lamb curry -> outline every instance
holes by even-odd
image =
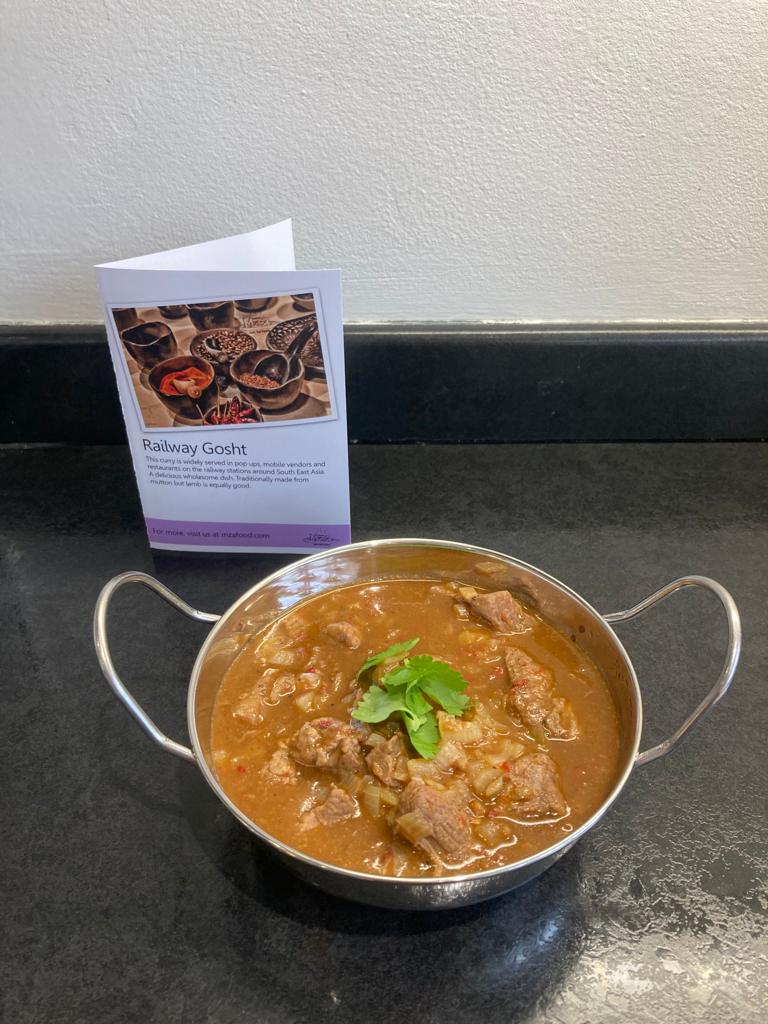
[[[615,783],[619,760],[619,720],[606,684],[595,665],[579,647],[506,591],[483,591],[457,583],[407,579],[365,583],[333,590],[298,605],[246,642],[223,679],[212,717],[213,766],[224,792],[245,815],[277,839],[317,859],[354,870],[389,876],[425,877],[491,869],[531,856],[562,839],[597,811]]]

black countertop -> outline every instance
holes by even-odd
[[[758,1022],[768,1018],[766,946],[766,737],[768,733],[766,598],[768,444],[557,445],[356,447],[351,450],[354,538],[406,535],[461,539],[504,550],[555,574],[605,611],[626,607],[679,574],[713,575],[731,590],[743,615],[745,645],[742,664],[730,695],[672,755],[636,772],[605,820],[541,878],[497,901],[457,911],[410,915],[356,906],[316,892],[273,863],[218,803],[195,769],[155,748],[116,701],[98,672],[91,644],[91,613],[100,585],[126,568],[152,571],[195,606],[216,612],[288,556],[186,556],[149,553],[127,452],[120,447],[0,449],[3,581],[2,763],[3,800],[0,988],[7,1022],[266,1022],[510,1022]],[[726,636],[720,610],[712,596],[687,590],[637,622],[620,627],[645,691],[646,747],[670,733],[715,681]],[[186,679],[204,632],[142,590],[117,596],[112,617],[113,654],[127,683],[169,735],[183,738]]]

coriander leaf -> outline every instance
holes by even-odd
[[[461,715],[471,700],[465,695],[454,691],[438,678],[429,677],[421,681],[420,689],[433,699],[448,713],[455,716]]]
[[[460,692],[467,688],[468,683],[459,672],[446,663],[435,659],[428,655],[418,655],[408,659],[408,666],[422,676],[436,677],[442,680],[446,686],[455,691]]]
[[[428,759],[434,758],[438,749],[440,738],[438,724],[434,712],[429,711],[422,724],[414,728],[409,718],[405,718],[406,727],[412,744],[421,757]]]
[[[353,712],[352,717],[358,720],[370,723],[375,723],[383,721],[396,711],[407,710],[404,701],[398,696],[392,695],[377,686],[370,686]]]
[[[398,644],[394,644],[384,651],[377,654],[373,655],[367,659],[358,671],[356,678],[359,679],[362,674],[377,665],[389,659],[398,657],[406,653],[414,647],[421,639],[417,637],[412,639]]]
[[[412,745],[421,756],[430,759],[437,753],[440,741],[440,731],[434,707],[428,698],[448,713],[457,716],[462,714],[471,701],[463,692],[468,684],[461,674],[447,664],[428,655],[418,655],[403,660],[383,676],[379,685],[371,685],[352,716],[365,722],[381,722],[395,713],[403,721]],[[369,659],[361,669],[361,673],[389,658],[397,658],[418,643],[418,638],[395,646]]]
[[[380,681],[380,685],[391,691],[392,689],[410,687],[417,678],[409,664],[409,658],[401,665],[397,666],[384,675]]]
[[[420,691],[428,695],[448,713],[459,716],[469,703],[469,698],[461,692],[469,685],[462,675],[446,663],[433,659],[429,656],[417,656],[408,660],[409,667],[418,673],[418,686]]]
[[[416,717],[422,718],[432,712],[432,707],[418,689],[406,690],[404,701],[407,709]]]

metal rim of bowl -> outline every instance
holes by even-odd
[[[383,883],[387,885],[423,885],[437,887],[480,880],[527,867],[563,853],[601,820],[621,793],[635,765],[641,738],[643,714],[641,691],[634,667],[620,639],[606,619],[582,597],[560,581],[536,567],[495,550],[455,541],[418,538],[392,538],[356,543],[322,551],[290,563],[266,577],[238,597],[221,615],[201,647],[192,668],[187,700],[187,721],[189,734],[197,765],[207,782],[224,806],[251,832],[285,857],[302,862],[311,867],[365,883]],[[625,764],[608,796],[587,820],[559,841],[530,856],[492,869],[436,877],[388,876],[352,870],[311,856],[277,839],[242,812],[227,796],[205,758],[198,734],[195,711],[196,693],[201,670],[209,650],[221,627],[243,602],[286,572],[300,564],[308,565],[333,553],[405,544],[415,546],[448,548],[501,559],[509,564],[532,573],[555,587],[604,624],[625,663],[636,704],[634,730]]]

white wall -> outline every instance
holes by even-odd
[[[1,0],[0,321],[80,321],[99,317],[91,264],[258,227],[292,214],[301,266],[343,266],[349,320],[456,319],[757,319],[766,317],[768,144],[767,0],[372,0],[77,0]]]

